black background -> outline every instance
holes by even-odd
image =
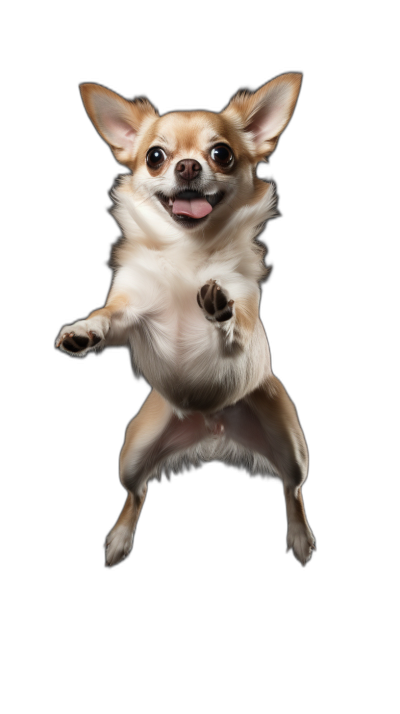
[[[181,619],[186,611],[189,618],[244,609],[262,625],[264,605],[284,601],[293,613],[313,602],[323,605],[334,598],[338,608],[348,599],[347,576],[353,565],[344,547],[351,518],[349,500],[340,497],[334,484],[343,461],[338,445],[343,436],[339,331],[343,328],[342,298],[334,247],[337,236],[335,180],[344,160],[333,146],[332,85],[328,68],[301,53],[289,55],[286,47],[276,51],[258,42],[255,46],[219,55],[217,47],[206,56],[189,57],[179,48],[153,48],[147,55],[133,47],[116,57],[94,52],[84,59],[57,54],[57,83],[44,83],[37,91],[46,110],[37,125],[47,122],[39,140],[46,183],[39,205],[43,251],[33,257],[42,275],[39,288],[47,305],[46,354],[39,357],[41,417],[37,421],[42,468],[37,494],[36,526],[38,538],[46,538],[47,557],[36,563],[49,580],[49,606],[58,598],[90,616],[94,598],[100,608],[110,595],[121,601],[121,619],[126,611],[126,599],[139,611],[160,605]],[[151,387],[134,377],[127,349],[108,349],[99,356],[91,354],[84,359],[72,358],[53,348],[59,330],[104,305],[111,279],[109,252],[120,231],[110,214],[109,192],[117,176],[124,171],[90,122],[80,98],[79,84],[89,82],[105,86],[128,99],[145,95],[162,114],[170,111],[202,109],[220,112],[239,89],[254,90],[286,71],[303,73],[303,82],[294,114],[262,174],[276,183],[280,217],[270,220],[262,237],[268,248],[267,262],[273,269],[263,289],[261,316],[270,345],[273,373],[281,380],[295,404],[310,452],[309,476],[303,488],[306,515],[316,538],[317,551],[304,568],[286,549],[287,524],[282,484],[278,478],[253,477],[218,463],[150,483],[129,558],[111,569],[105,567],[103,544],[125,504],[126,493],[119,480],[118,464],[126,427],[142,405]]]

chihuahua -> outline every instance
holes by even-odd
[[[99,84],[85,83],[80,86],[84,106],[99,135],[108,143],[117,161],[130,170],[119,177],[112,191],[113,214],[123,234],[112,250],[113,279],[105,306],[61,330],[55,345],[70,355],[83,357],[90,351],[112,345],[129,345],[135,371],[143,375],[153,389],[136,417],[128,425],[120,459],[120,479],[128,494],[119,518],[106,539],[106,565],[113,566],[129,555],[150,479],[213,459],[244,466],[250,473],[279,475],[283,483],[287,514],[287,546],[304,566],[310,558],[316,543],[306,517],[301,488],[308,473],[308,450],[294,405],[279,379],[272,373],[268,341],[259,316],[260,285],[270,271],[265,265],[266,248],[257,239],[267,220],[277,214],[275,186],[257,177],[255,167],[272,153],[294,110],[303,75],[287,72],[254,91],[240,90],[221,113],[206,111],[175,111],[161,116],[145,97],[129,101]]]

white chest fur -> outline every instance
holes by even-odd
[[[228,400],[235,400],[248,391],[250,382],[255,387],[270,368],[268,344],[259,320],[246,348],[227,356],[222,335],[234,327],[234,318],[225,325],[207,320],[197,301],[197,292],[210,280],[217,280],[227,297],[239,305],[250,298],[258,304],[259,294],[258,281],[262,274],[262,259],[254,248],[253,237],[258,232],[255,227],[274,214],[275,197],[271,188],[260,203],[239,210],[222,228],[218,236],[190,235],[173,227],[147,203],[134,201],[128,182],[113,194],[117,204],[113,213],[123,232],[125,241],[118,254],[118,267],[112,289],[127,296],[127,306],[122,319],[125,324],[134,362],[150,384],[179,408],[205,408],[204,401],[219,407]]]

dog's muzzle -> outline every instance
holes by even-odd
[[[220,192],[212,194],[203,194],[198,191],[188,189],[179,192],[172,197],[168,197],[161,193],[158,193],[157,196],[162,204],[175,219],[191,219],[195,222],[205,217],[211,213],[213,209],[222,199],[224,194]]]

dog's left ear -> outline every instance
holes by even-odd
[[[241,90],[235,95],[222,113],[233,121],[243,130],[248,133],[253,145],[256,160],[261,161],[271,154],[275,148],[280,135],[287,125],[293,113],[299,93],[302,79],[302,73],[288,73],[279,76],[269,82],[256,91]]]

